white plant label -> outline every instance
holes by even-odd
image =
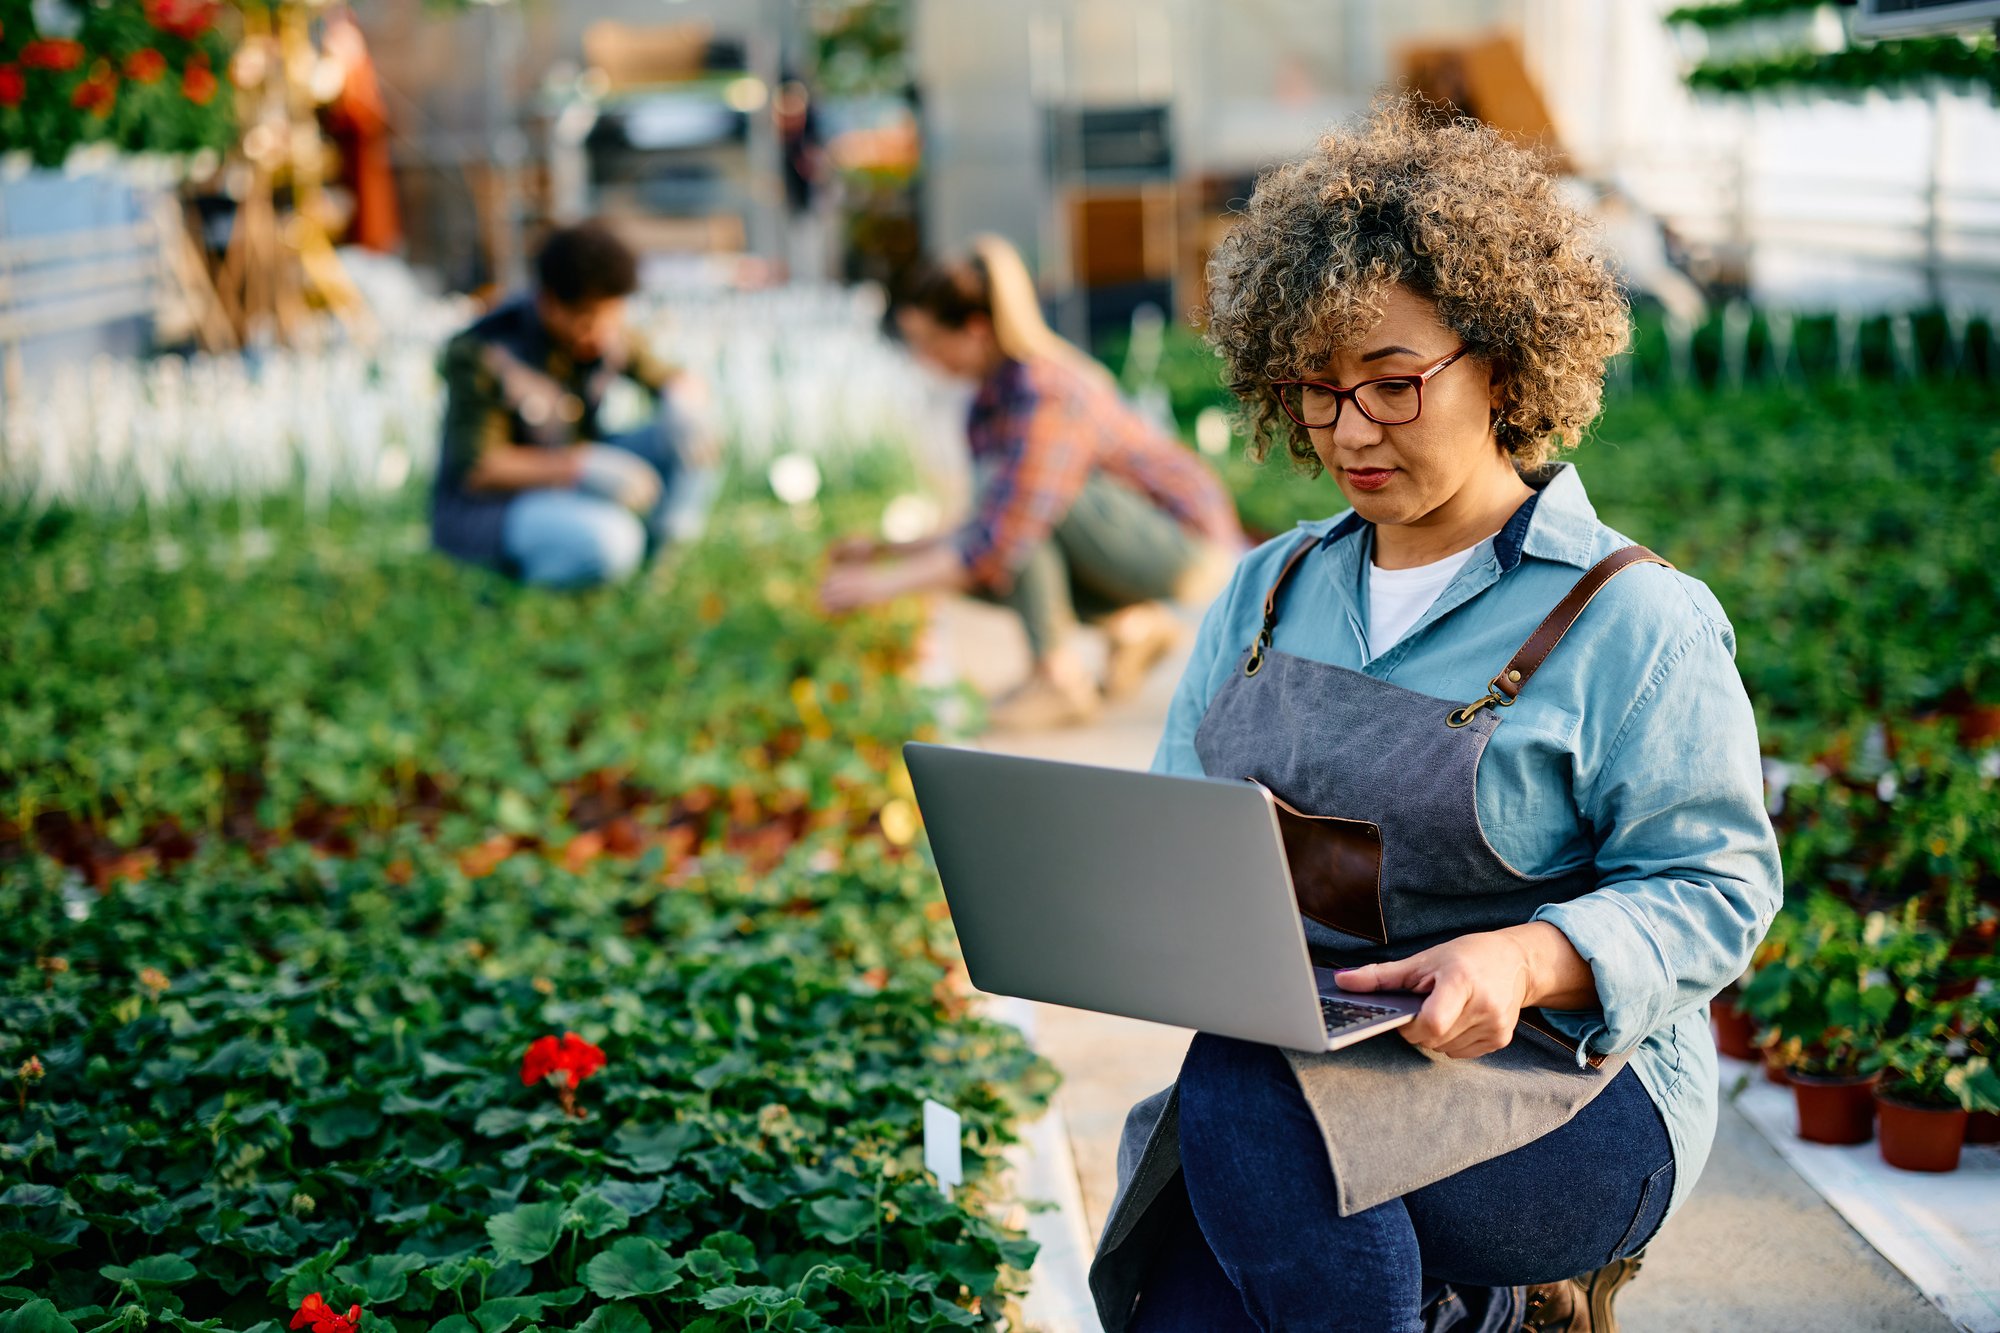
[[[951,1198],[955,1187],[963,1181],[963,1159],[960,1114],[929,1098],[923,1101],[924,1164],[936,1177],[945,1196]]]

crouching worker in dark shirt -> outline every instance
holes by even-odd
[[[536,258],[536,290],[499,306],[452,340],[441,356],[447,403],[432,514],[433,540],[439,550],[539,586],[578,587],[623,580],[657,549],[698,533],[717,484],[712,440],[686,411],[699,386],[659,360],[623,326],[625,301],[637,286],[636,257],[610,230],[594,222],[553,232]],[[601,421],[607,394],[621,378],[633,381],[652,401],[652,418],[630,430],[607,431]]]

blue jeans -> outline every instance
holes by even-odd
[[[719,481],[712,470],[687,466],[665,412],[646,425],[607,439],[603,443],[643,459],[660,475],[660,498],[644,517],[609,499],[562,487],[519,492],[508,504],[502,529],[505,558],[524,583],[565,589],[619,581],[631,575],[651,553],[670,542],[698,534]]]
[[[1160,1206],[1178,1209],[1148,1270],[1134,1332],[1339,1329],[1350,1333],[1512,1333],[1525,1315],[1525,1286],[1581,1275],[1643,1248],[1664,1218],[1676,1172],[1664,1123],[1633,1071],[1626,1067],[1571,1121],[1534,1142],[1377,1207],[1343,1217],[1337,1214],[1334,1179],[1319,1130],[1283,1054],[1274,1048],[1203,1033],[1194,1038],[1180,1076],[1180,1145],[1186,1194],[1169,1191]]]

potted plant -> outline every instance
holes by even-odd
[[[1815,892],[1780,956],[1759,969],[1745,991],[1745,1004],[1772,1028],[1774,1057],[1784,1066],[1796,1098],[1799,1136],[1814,1143],[1845,1144],[1863,1143],[1872,1135],[1872,1091],[1881,1074],[1862,1068],[1864,1059],[1874,1050],[1898,998],[1886,972],[1876,966],[1875,948],[1890,923],[1878,912],[1865,920],[1830,893]]]
[[[1758,1042],[1763,1016],[1745,1004],[1744,993],[1761,966],[1782,956],[1793,925],[1793,917],[1781,914],[1754,951],[1750,967],[1714,997],[1711,1003],[1711,1023],[1719,1053],[1736,1059],[1758,1062],[1764,1052]]]
[[[1757,1026],[1755,1018],[1743,1008],[1740,1001],[1746,978],[1733,982],[1714,998],[1711,1004],[1711,1019],[1718,1050],[1722,1054],[1738,1060],[1757,1060],[1760,1054],[1754,1042]]]
[[[2000,956],[1991,956],[1982,962],[1983,975],[1973,995],[1963,1002],[1961,1030],[1969,1052],[1964,1060],[1947,1075],[1948,1086],[1959,1095],[1969,1111],[1965,1142],[1976,1145],[2000,1143],[2000,986],[1994,978],[2000,975]]]
[[[1957,1169],[1965,1136],[1970,1089],[1963,1076],[1954,1081],[1953,1074],[1963,1069],[1970,1055],[1968,1043],[1953,1029],[1959,1005],[1926,999],[1915,1002],[1907,1024],[1898,1032],[1885,1038],[1863,1061],[1864,1068],[1884,1075],[1874,1095],[1879,1119],[1879,1148],[1884,1161],[1898,1169],[1944,1173]]]
[[[1767,1080],[1781,1085],[1787,1081],[1778,1051],[1777,1014],[1789,996],[1791,976],[1785,969],[1767,976],[1765,971],[1776,965],[1781,967],[1801,928],[1802,918],[1797,912],[1780,912],[1754,953],[1750,969],[1718,998],[1712,1011],[1719,1052],[1730,1056],[1760,1062]]]
[[[1947,1086],[1960,1097],[1968,1112],[1965,1142],[1971,1144],[2000,1144],[2000,1068],[1992,1055],[1970,1055],[1947,1075]]]

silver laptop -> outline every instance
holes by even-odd
[[[1017,757],[913,742],[903,749],[971,980],[981,990],[1170,1024],[1301,1050],[1333,1050],[1409,1023],[1426,997],[1408,992],[1347,994],[1310,961],[1271,794],[1252,782],[1169,776]]]

